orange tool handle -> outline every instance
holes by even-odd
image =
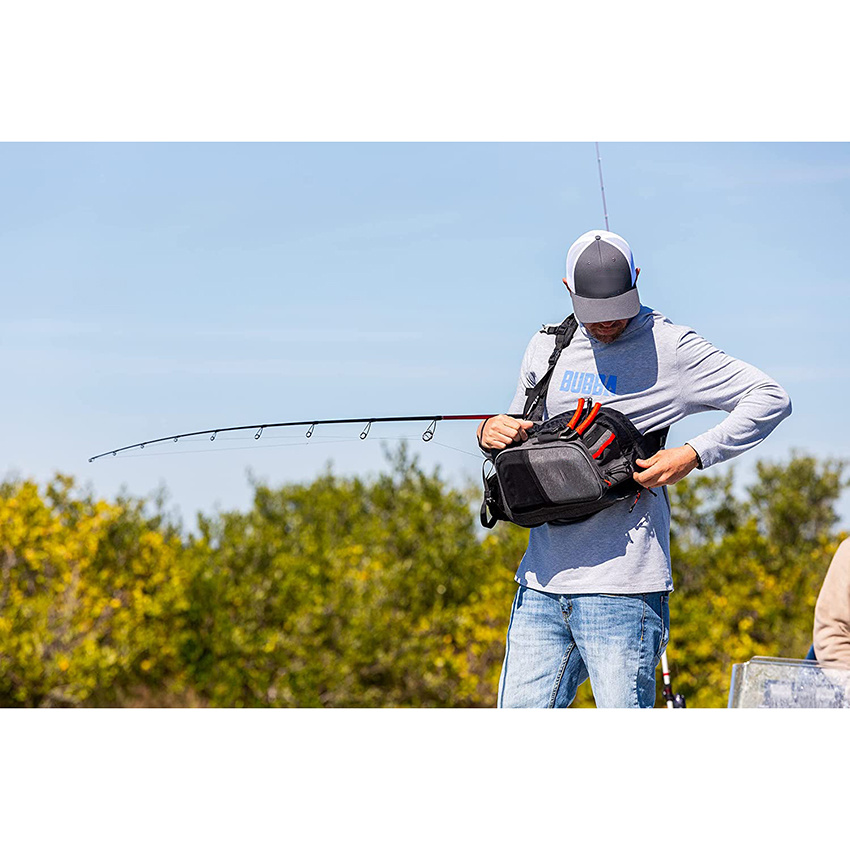
[[[574,428],[577,423],[580,419],[584,409],[585,402],[585,398],[580,398],[578,404],[577,410],[569,422],[567,426],[570,429]]]
[[[596,417],[601,407],[601,404],[597,402],[593,407],[587,417],[576,430],[577,435],[582,435],[593,421]]]

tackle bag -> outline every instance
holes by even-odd
[[[631,496],[636,504],[644,488],[633,480],[636,458],[646,459],[663,447],[667,431],[641,435],[625,414],[581,398],[577,408],[532,426],[525,442],[494,452],[484,464],[492,463],[493,470],[484,476],[484,498],[481,509],[481,523],[491,529],[499,519],[525,527],[535,527],[545,523],[566,524],[580,521]]]
[[[574,409],[544,421],[538,421],[530,428],[525,442],[488,453],[483,472],[484,494],[480,515],[482,525],[490,529],[501,519],[525,527],[535,527],[545,523],[564,524],[578,522],[625,499],[634,498],[633,509],[644,488],[633,480],[636,458],[646,459],[664,447],[669,428],[642,435],[626,415],[583,397]],[[543,415],[548,384],[561,351],[569,344],[577,327],[574,316],[555,328],[545,328],[540,332],[556,334],[556,341],[547,372],[535,386],[526,391],[526,403],[522,418],[534,420]],[[487,463],[492,464],[492,470],[487,474]]]

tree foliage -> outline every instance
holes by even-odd
[[[492,618],[482,608],[497,594],[501,627],[502,597],[510,593],[510,577],[502,565],[488,564],[471,518],[467,496],[446,486],[437,475],[426,475],[402,453],[396,457],[393,470],[371,482],[340,479],[328,472],[307,486],[290,485],[274,490],[257,483],[252,510],[202,519],[200,538],[194,542],[190,654],[199,691],[216,704],[310,706],[473,705],[486,703],[493,693],[497,646]]]
[[[121,497],[111,503],[98,500],[62,475],[41,489],[33,481],[13,480],[0,485],[0,706],[143,705],[280,706],[494,706],[514,585],[513,574],[527,542],[527,531],[503,523],[485,534],[477,525],[476,492],[451,487],[437,472],[427,473],[402,450],[391,457],[390,469],[374,478],[338,477],[329,470],[310,483],[273,488],[256,480],[251,508],[199,517],[198,532],[188,536],[164,511],[163,501]],[[732,664],[760,655],[801,657],[809,647],[815,598],[837,543],[835,506],[844,485],[844,464],[794,455],[788,463],[759,464],[754,484],[738,493],[731,472],[690,477],[671,490],[674,515],[672,546],[676,591],[671,597],[671,665],[675,687],[695,706],[725,706]],[[593,705],[589,687],[583,686],[575,705]]]
[[[161,517],[145,518],[143,502],[124,498],[110,505],[89,495],[75,493],[72,479],[59,475],[40,493],[35,483],[28,481],[7,482],[0,487],[0,705],[65,706],[120,703],[130,687],[154,686],[159,689],[179,669],[169,633],[170,622],[187,602],[183,544],[174,529],[166,526]]]

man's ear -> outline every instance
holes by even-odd
[[[635,285],[637,282],[637,280],[639,276],[641,270],[638,266],[635,271]]]
[[[569,287],[568,282],[566,278],[562,278],[562,280],[565,286],[569,289]]]

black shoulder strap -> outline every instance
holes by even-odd
[[[646,453],[646,457],[650,457],[657,452],[665,448],[667,438],[669,431],[669,425],[667,427],[645,434],[642,438],[644,452]]]
[[[569,345],[579,325],[572,313],[558,327],[544,327],[540,333],[555,334],[556,338],[553,352],[549,359],[547,371],[534,386],[526,390],[526,400],[523,415],[523,419],[534,420],[542,419],[546,395],[553,371],[563,349]]]

